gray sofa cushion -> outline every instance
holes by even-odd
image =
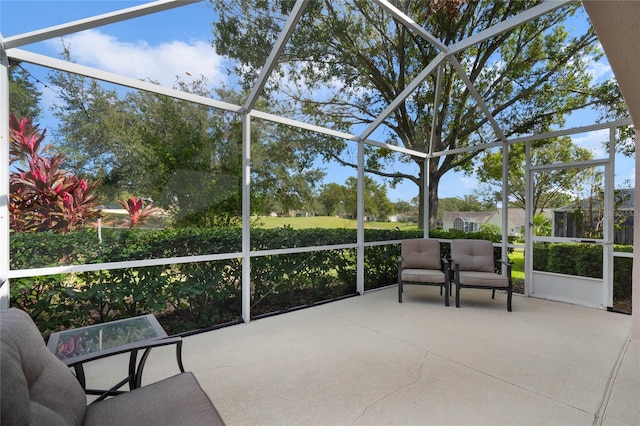
[[[0,408],[2,425],[81,425],[86,408],[86,397],[78,381],[68,368],[48,350],[40,333],[28,314],[18,309],[11,309],[0,313]]]
[[[88,406],[84,424],[90,426],[134,425],[139,426],[179,425],[184,426],[208,425],[216,426],[224,424],[220,416],[192,373],[187,372],[163,380]]]
[[[490,287],[500,287],[509,288],[509,278],[506,276],[491,272],[462,271],[461,271],[459,274],[460,283],[463,285]]]
[[[401,277],[403,281],[409,282],[424,283],[445,283],[445,275],[442,271],[429,269],[402,269],[401,273]]]
[[[133,425],[138,426],[181,425],[224,425],[220,416],[192,373],[182,373],[156,383],[86,406],[87,401],[84,391],[69,368],[48,350],[40,333],[28,314],[17,309],[0,312],[0,379],[1,426],[40,425],[44,426],[95,425]]]
[[[424,239],[408,239],[402,241],[401,247],[402,267],[404,269],[424,269],[441,270],[441,259],[440,244],[438,240]]]
[[[492,242],[484,240],[463,239],[451,240],[451,250],[452,260],[459,265],[459,271],[465,271],[494,272],[494,252]]]

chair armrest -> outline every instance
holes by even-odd
[[[507,267],[507,271],[509,275],[511,275],[512,265],[510,262],[502,260],[497,261]]]
[[[451,263],[448,258],[442,257],[441,260],[443,267],[443,271],[446,271],[444,272],[451,270]]]

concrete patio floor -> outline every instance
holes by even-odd
[[[497,425],[640,425],[640,342],[629,340],[631,316],[532,298],[514,297],[514,312],[506,312],[506,296],[478,290],[462,290],[462,308],[446,307],[437,287],[406,286],[403,304],[397,303],[397,287],[370,292],[360,296],[184,338],[183,357],[186,370],[193,371],[228,425]],[[143,384],[153,382],[178,372],[173,349],[160,348],[153,351],[147,363]],[[89,386],[107,384],[127,368],[127,358],[117,356],[86,365]]]

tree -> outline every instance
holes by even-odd
[[[475,195],[468,194],[461,197],[449,197],[440,199],[438,205],[439,206],[438,217],[441,220],[445,211],[482,211],[494,208],[494,206],[492,205],[483,204]]]
[[[440,51],[368,0],[358,0],[346,3],[325,0],[309,4],[280,59],[279,66],[266,89],[266,95],[276,93],[288,101],[279,104],[289,112],[312,122],[346,130],[372,122],[436,57]],[[552,125],[562,124],[567,113],[589,106],[607,105],[620,97],[609,86],[593,84],[586,64],[601,56],[594,30],[590,26],[582,33],[569,34],[562,23],[581,9],[580,3],[572,3],[535,20],[471,46],[456,56],[469,79],[475,86],[506,136],[544,132]],[[401,103],[384,123],[391,143],[426,152],[431,143],[435,151],[446,151],[499,139],[471,92],[460,78],[452,61],[444,61],[439,105],[433,105],[437,80],[435,72],[408,98]],[[219,54],[227,55],[236,60],[235,70],[247,88],[254,82],[293,4],[290,0],[228,2],[224,0],[211,0],[219,18],[214,24],[214,43]],[[408,0],[395,5],[419,25],[448,46],[539,3],[535,1],[442,1]],[[422,159],[404,159],[416,162],[420,170],[418,176],[384,168],[391,152],[368,147],[367,171],[394,179],[408,179],[420,187],[420,207],[428,193],[431,227],[435,226],[438,203],[438,184],[443,175],[453,169],[472,170],[472,161],[481,151],[459,152],[441,157],[425,171]],[[344,154],[348,142],[335,140],[317,148],[325,157],[355,167]],[[424,172],[429,174],[429,188],[422,188]],[[434,115],[438,118],[433,130]]]
[[[10,112],[14,114],[18,117],[30,117],[32,120],[37,119],[41,111],[39,105],[40,100],[42,95],[30,77],[29,73],[23,68],[17,64],[9,67],[9,74]]]
[[[328,216],[339,216],[345,213],[344,205],[344,201],[346,197],[346,188],[343,186],[333,182],[324,185],[320,188],[320,192],[317,198],[318,202],[322,209],[321,212]]]
[[[153,93],[131,91],[124,93],[106,89],[96,81],[88,78],[57,72],[50,77],[61,98],[53,110],[60,122],[57,144],[70,159],[71,168],[79,173],[101,179],[100,191],[112,204],[134,193],[151,200],[155,205],[173,213],[175,226],[232,226],[240,223],[242,208],[242,121],[238,115]],[[314,190],[325,174],[312,164],[315,155],[308,152],[303,142],[308,137],[293,129],[256,120],[252,134],[252,210],[267,213],[274,211],[282,213],[309,207],[314,197]],[[212,97],[206,78],[200,77],[188,84],[178,79],[174,85],[176,89],[206,97]],[[244,94],[224,88],[216,89],[215,97],[241,105]],[[61,55],[71,61],[71,53],[67,47]],[[260,101],[259,106],[269,108]]]
[[[393,206],[387,196],[385,186],[377,184],[372,178],[365,176],[364,187],[364,214],[367,220],[382,221],[387,221],[389,216],[393,211]],[[357,179],[353,177],[349,177],[345,182],[345,211],[354,219],[357,215]]]
[[[239,119],[208,107],[147,92],[109,90],[95,80],[55,71],[49,78],[61,97],[53,110],[60,123],[57,132],[57,143],[70,160],[70,167],[78,173],[102,179],[100,190],[107,202],[115,203],[131,194],[138,194],[143,198],[153,200],[155,205],[173,213],[177,224],[184,226],[225,226],[237,223],[241,213],[241,136]],[[177,79],[174,88],[204,96],[211,96],[206,79],[201,77],[188,84]],[[71,52],[66,46],[61,57],[72,61]]]
[[[570,192],[576,183],[587,178],[584,172],[578,169],[561,169],[541,172],[533,174],[533,195],[532,204],[534,212],[542,212],[546,209],[566,205],[570,199]],[[567,163],[592,159],[592,153],[587,149],[579,147],[572,143],[569,137],[532,142],[531,151],[531,165],[535,166]],[[484,184],[483,192],[487,201],[492,202],[499,202],[502,198],[502,153],[495,151],[485,151],[481,157],[476,170],[477,179]],[[510,146],[508,163],[509,197],[511,206],[526,209],[525,160],[525,144]]]
[[[289,214],[293,211],[302,210],[309,212],[315,212],[316,192],[325,175],[314,163],[315,153],[309,149],[306,143],[309,139],[313,139],[314,135],[287,126],[271,124],[266,122],[256,122],[252,131],[253,138],[251,151],[252,165],[252,191],[257,209],[263,213],[275,212],[281,215]]]
[[[126,101],[120,97],[116,91],[106,89],[95,80],[77,75],[59,72],[49,74],[50,83],[55,87],[58,98],[52,107],[53,114],[58,120],[58,127],[54,133],[55,145],[66,157],[67,167],[79,176],[102,180],[98,190],[105,202],[114,203],[131,193],[139,193],[138,176],[148,176],[148,171],[141,170],[137,165],[137,159],[146,157],[137,133],[136,113],[130,109]],[[70,50],[65,46],[61,55],[64,60],[73,61]]]
[[[533,231],[536,236],[552,236],[552,223],[551,219],[546,216],[542,213],[536,213],[533,217]]]
[[[408,222],[417,222],[419,209],[417,203],[402,200],[398,200],[400,201],[393,203],[394,211],[399,217],[399,221]]]

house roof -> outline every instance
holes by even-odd
[[[614,210],[618,211],[629,210],[634,210],[634,198],[635,188],[624,189],[616,190],[615,201],[616,205]],[[553,211],[567,211],[574,210],[579,203],[573,203],[565,206],[553,209]],[[591,197],[593,207],[599,208],[601,204],[601,200],[595,197]],[[589,199],[585,199],[579,202],[584,210],[588,207]]]

